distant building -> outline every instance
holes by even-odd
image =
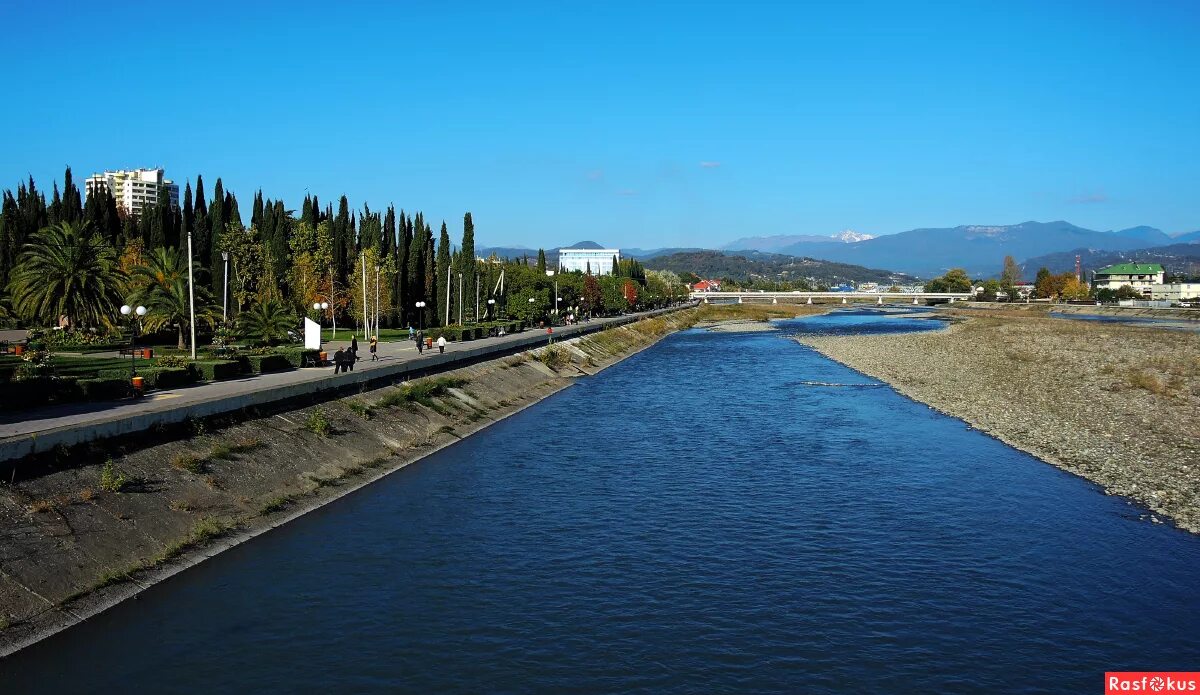
[[[1109,289],[1116,290],[1123,286],[1129,286],[1147,296],[1151,296],[1154,285],[1163,285],[1165,273],[1162,264],[1150,263],[1123,263],[1106,267],[1095,271],[1093,285],[1095,289]]]
[[[696,292],[719,292],[721,287],[720,281],[716,280],[701,280],[691,286],[691,291]]]
[[[565,248],[558,251],[558,265],[564,272],[589,272],[593,275],[612,275],[613,264],[620,261],[620,249],[601,249]]]
[[[172,206],[177,208],[179,204],[179,190],[178,185],[165,178],[163,168],[110,171],[94,174],[86,179],[85,187],[89,197],[96,193],[104,191],[111,192],[118,205],[135,217],[139,217],[144,206],[157,204],[160,187],[165,187]]]
[[[1194,283],[1174,283],[1157,285],[1152,288],[1151,295],[1151,300],[1162,300],[1178,302],[1200,298],[1200,283],[1192,282]]]

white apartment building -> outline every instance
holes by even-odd
[[[614,259],[619,262],[620,258],[620,249],[597,249],[565,248],[559,250],[558,265],[566,272],[578,271],[583,272],[589,272],[594,275],[608,275],[612,274]]]
[[[1154,285],[1163,285],[1165,273],[1163,265],[1155,263],[1119,263],[1095,271],[1093,285],[1095,289],[1118,289],[1122,286],[1127,285],[1149,297]]]
[[[1171,283],[1169,284],[1162,284],[1153,286],[1151,292],[1151,300],[1182,301],[1200,298],[1200,283]]]
[[[144,206],[157,204],[159,186],[165,187],[172,205],[177,208],[179,204],[179,190],[178,185],[165,178],[163,168],[111,171],[94,174],[86,179],[86,190],[89,197],[96,192],[110,190],[118,205],[135,217],[139,216]]]

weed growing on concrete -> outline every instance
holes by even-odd
[[[305,422],[306,429],[323,438],[329,437],[332,433],[332,426],[328,419],[323,411],[318,409],[313,411],[308,417]]]
[[[448,434],[455,435],[455,427],[448,425],[443,425],[437,432],[440,434]]]
[[[194,474],[200,474],[206,471],[206,465],[204,460],[190,453],[176,455],[172,460],[171,465],[176,468]]]
[[[406,384],[384,396],[375,404],[380,407],[390,407],[410,404],[415,402],[435,410],[444,415],[446,410],[436,405],[432,398],[444,395],[448,389],[461,387],[470,382],[466,379],[458,377],[439,377],[421,380]]]
[[[49,500],[44,499],[42,500],[36,500],[30,505],[29,510],[34,513],[48,513],[54,509],[53,503]]]
[[[350,410],[361,417],[365,420],[372,420],[374,413],[372,406],[358,401],[351,401],[347,404]]]
[[[84,488],[79,494],[80,500],[84,502],[89,502],[95,499],[96,494],[94,490],[90,488]]]
[[[174,511],[185,512],[194,510],[194,506],[189,501],[183,500],[173,500],[169,502],[169,508]]]
[[[555,345],[551,345],[533,354],[534,358],[541,362],[549,368],[556,370],[568,365],[571,361],[569,351],[561,346]]]
[[[283,495],[271,499],[262,506],[259,511],[259,516],[264,516],[284,509],[292,504],[294,497],[293,495]]]
[[[129,479],[116,469],[113,459],[109,458],[101,469],[100,484],[101,489],[111,492],[122,492],[130,483]]]

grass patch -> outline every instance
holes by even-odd
[[[410,382],[392,391],[375,403],[376,407],[391,407],[416,403],[426,406],[442,414],[447,412],[435,403],[432,399],[445,395],[448,389],[461,387],[469,383],[468,379],[456,377],[437,377]]]
[[[1142,389],[1158,395],[1165,394],[1168,390],[1168,386],[1156,375],[1146,370],[1140,369],[1130,369],[1127,373],[1126,378],[1128,385],[1134,388]]]
[[[183,500],[171,500],[169,503],[169,507],[172,511],[185,512],[193,511],[195,508],[189,501]]]
[[[325,414],[323,410],[318,409],[313,411],[308,417],[305,422],[305,428],[311,432],[323,438],[329,437],[333,431],[332,425]]]
[[[265,516],[280,511],[290,506],[295,500],[295,495],[283,495],[271,499],[264,504],[259,510],[259,516]]]
[[[213,448],[208,458],[222,460],[231,460],[238,454],[254,450],[262,446],[262,442],[254,438],[244,438],[228,444],[220,444]]]
[[[161,555],[152,564],[157,564],[168,561],[195,547],[202,545],[222,535],[230,528],[211,516],[197,522],[187,538],[167,547]]]
[[[533,358],[550,368],[556,371],[570,364],[570,353],[567,349],[557,345],[551,345],[533,354]]]

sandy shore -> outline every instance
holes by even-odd
[[[903,394],[963,420],[1013,446],[1103,486],[1108,493],[1128,496],[1191,532],[1200,531],[1200,335],[1163,329],[1081,322],[1027,315],[971,316],[973,312],[953,311],[949,314],[968,318],[940,332],[878,336],[811,336],[800,340],[827,356],[893,386]]]

